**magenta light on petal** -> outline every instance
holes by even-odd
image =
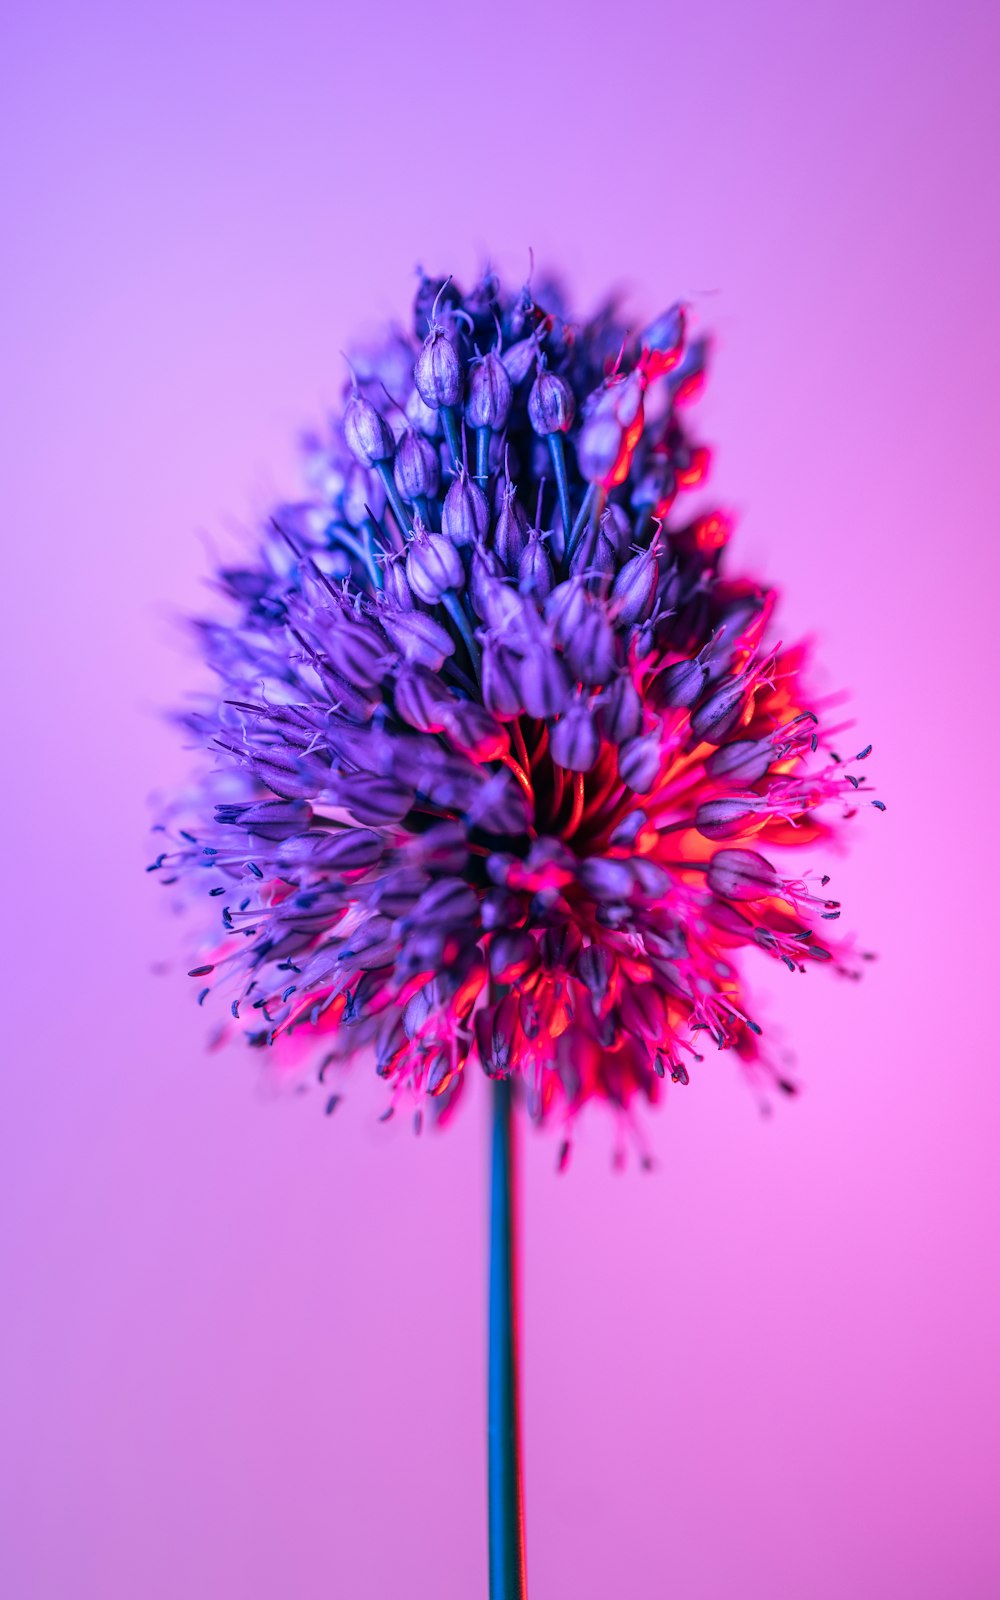
[[[805,650],[772,641],[773,590],[730,567],[729,520],[722,512],[685,512],[684,489],[702,484],[709,454],[689,434],[686,406],[704,371],[706,341],[687,342],[687,316],[676,306],[635,337],[608,312],[579,323],[490,277],[465,297],[451,280],[420,284],[410,345],[411,391],[400,394],[399,335],[352,372],[341,418],[310,450],[315,497],[266,520],[244,567],[217,574],[230,614],[197,633],[220,688],[183,720],[209,759],[194,798],[179,804],[157,867],[184,881],[208,912],[205,939],[190,964],[223,997],[229,1028],[300,1072],[323,1062],[327,1094],[331,1069],[373,1049],[390,1107],[452,1107],[472,1068],[512,1076],[533,1116],[568,1139],[583,1108],[601,1102],[639,1136],[634,1109],[660,1096],[664,1076],[686,1084],[709,1044],[732,1052],[762,1087],[786,1083],[769,1060],[746,990],[741,958],[777,960],[796,973],[817,962],[853,972],[849,942],[833,937],[840,906],[826,894],[822,847],[871,793],[867,768],[843,758],[805,684]],[[383,414],[390,389],[409,420],[396,440]]]

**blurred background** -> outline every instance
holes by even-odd
[[[938,1600],[1000,1594],[997,1170],[1000,1094],[995,1033],[997,741],[998,117],[995,7],[942,0],[666,4],[330,7],[314,0],[133,6],[14,1],[1,25],[4,602],[6,989],[0,1142],[0,1590],[9,1600],[464,1599],[485,1593],[484,1358],[486,1100],[476,1087],[447,1137],[378,1126],[366,1073],[330,1121],[318,1099],[269,1095],[244,1051],[209,1055],[163,895],[147,876],[149,796],[181,778],[187,759],[156,714],[195,679],[173,616],[206,603],[207,544],[296,486],[293,439],[339,397],[344,344],[409,306],[416,263],[469,278],[486,255],[517,278],[529,261],[565,270],[582,306],[621,282],[641,318],[682,297],[716,336],[715,370],[696,425],[717,450],[712,489],[740,518],[733,558],[784,586],[783,637],[816,630],[828,685],[846,687],[888,812],[863,816],[832,886],[878,961],[860,986],[760,967],[771,1031],[795,1053],[805,1093],[764,1120],[727,1058],[713,1058],[649,1123],[659,1171],[611,1173],[612,1128],[591,1116],[562,1179],[547,1136],[524,1140],[524,1385],[529,1572],[534,1600],[672,1595],[689,1600]]]

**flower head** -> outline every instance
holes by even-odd
[[[684,515],[682,493],[702,481],[709,457],[689,436],[683,411],[703,376],[706,351],[675,306],[634,341],[609,313],[571,325],[558,290],[548,308],[490,278],[465,297],[452,281],[420,284],[413,339],[401,364],[400,334],[356,366],[339,423],[307,446],[310,497],[274,510],[247,565],[219,572],[232,620],[199,624],[199,639],[221,689],[183,720],[216,761],[155,866],[185,880],[214,906],[215,934],[192,974],[227,993],[233,1026],[278,1055],[310,1042],[324,1067],[370,1050],[391,1102],[451,1107],[471,1067],[522,1080],[533,1115],[567,1129],[587,1101],[604,1100],[625,1120],[669,1078],[684,1085],[708,1042],[734,1052],[752,1075],[789,1087],[767,1064],[740,970],[747,949],[797,972],[817,962],[848,970],[848,946],[830,937],[839,909],[825,878],[791,872],[785,852],[818,846],[869,792],[861,767],[838,756],[803,686],[804,651],[771,641],[774,592],[728,570],[729,521],[719,512]],[[385,416],[386,392],[404,381],[395,431]]]

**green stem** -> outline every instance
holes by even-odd
[[[492,1084],[493,1105],[490,1228],[488,1399],[489,1600],[524,1600],[526,1589],[519,1427],[516,1292],[516,1253],[510,1080],[501,1078]]]
[[[476,480],[485,489],[489,475],[488,461],[489,457],[489,449],[492,430],[488,426],[477,429],[476,436]]]
[[[463,609],[458,595],[454,591],[448,590],[442,596],[442,602],[449,614],[465,645],[478,682],[481,677],[481,657],[470,622]]]
[[[563,537],[564,549],[568,547],[573,524],[571,515],[568,480],[566,468],[563,438],[561,433],[552,433],[547,436],[557,489],[563,528]]]
[[[412,525],[412,516],[407,510],[396,486],[391,469],[385,462],[377,462],[375,466],[386,494],[387,499],[399,528],[400,535],[405,539],[407,532]]]
[[[447,440],[455,469],[459,469],[463,458],[460,434],[455,408],[449,407],[442,407],[439,413],[442,419]]]

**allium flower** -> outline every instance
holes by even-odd
[[[450,1108],[472,1067],[523,1081],[532,1115],[568,1133],[586,1103],[603,1100],[631,1127],[636,1104],[655,1099],[662,1079],[685,1085],[708,1043],[734,1051],[751,1075],[789,1087],[768,1064],[740,971],[745,949],[797,972],[816,962],[849,970],[848,948],[831,936],[840,911],[824,877],[786,865],[789,850],[812,856],[870,789],[857,767],[839,756],[803,681],[805,651],[772,641],[773,591],[728,569],[729,521],[718,511],[685,512],[684,493],[703,482],[708,455],[690,439],[683,415],[706,367],[706,341],[688,338],[679,305],[633,338],[608,310],[588,322],[569,318],[560,293],[509,292],[491,275],[466,296],[451,282],[420,282],[413,335],[355,359],[341,419],[306,445],[308,496],[274,510],[247,565],[218,573],[231,617],[198,628],[220,690],[184,720],[214,762],[158,865],[185,879],[215,907],[212,946],[192,967],[203,998],[218,984],[251,1044],[330,1065],[370,1049],[392,1106]]]

